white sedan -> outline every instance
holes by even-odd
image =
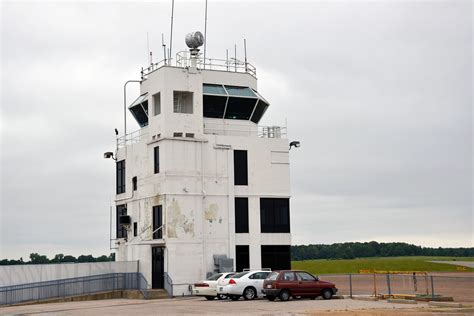
[[[217,294],[230,297],[233,301],[239,300],[240,297],[243,296],[245,300],[252,300],[259,296],[263,296],[262,291],[264,281],[271,271],[257,270],[252,271],[246,271],[235,274],[231,277],[226,285],[219,284],[217,288]]]
[[[207,300],[212,300],[216,298],[225,298],[224,296],[218,295],[217,290],[218,283],[223,284],[232,276],[236,273],[232,272],[226,272],[224,273],[218,273],[213,275],[207,279],[194,284],[192,288],[192,294],[196,296],[204,296]]]

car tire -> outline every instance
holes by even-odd
[[[213,296],[206,296],[204,297],[208,300],[213,300],[216,298]]]
[[[276,297],[274,296],[266,296],[266,298],[270,301],[275,301]]]
[[[247,300],[251,300],[255,299],[257,295],[256,290],[256,289],[252,287],[248,287],[244,290],[243,295],[244,299]]]
[[[290,294],[288,290],[282,290],[279,295],[279,299],[282,301],[288,301],[290,298]]]
[[[323,299],[327,300],[332,298],[333,294],[333,293],[331,289],[324,289],[322,292],[321,297],[322,295]]]
[[[238,295],[231,295],[230,297],[232,301],[238,301],[240,298],[240,296]]]

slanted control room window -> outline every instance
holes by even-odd
[[[260,201],[261,232],[262,233],[289,233],[290,231],[289,198],[261,198]]]
[[[248,185],[248,166],[247,151],[245,150],[234,150],[234,184],[237,185]]]
[[[174,113],[183,113],[192,114],[193,112],[193,94],[192,92],[180,91],[174,91],[173,93],[173,97]]]
[[[121,161],[116,162],[116,194],[120,194],[125,192],[126,188],[125,173],[125,160],[121,160]]]

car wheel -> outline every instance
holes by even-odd
[[[322,292],[322,295],[323,299],[328,300],[326,299],[331,299],[333,295],[333,294],[332,290],[328,289],[324,289]]]
[[[283,301],[288,301],[290,298],[290,293],[286,290],[282,290],[279,295],[280,300]]]
[[[253,287],[249,287],[245,289],[243,293],[243,296],[245,300],[251,300],[255,299],[256,295],[256,291]]]
[[[227,296],[222,294],[218,294],[217,296],[218,300],[224,300],[228,298]]]
[[[240,299],[240,296],[236,295],[232,295],[231,297],[230,295],[231,300],[236,301]]]
[[[266,298],[270,301],[275,301],[275,298],[277,297],[273,296],[266,296]]]
[[[206,296],[204,297],[208,300],[213,300],[216,298],[213,296]]]

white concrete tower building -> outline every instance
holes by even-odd
[[[138,260],[140,270],[152,288],[164,288],[176,295],[189,294],[189,285],[215,271],[266,268],[279,269],[290,268],[290,209],[289,148],[285,128],[257,126],[270,104],[258,93],[255,67],[247,63],[233,60],[203,60],[196,48],[178,54],[173,66],[168,60],[153,64],[142,72],[139,97],[128,107],[141,128],[137,131],[117,138],[116,167],[116,261]]]

